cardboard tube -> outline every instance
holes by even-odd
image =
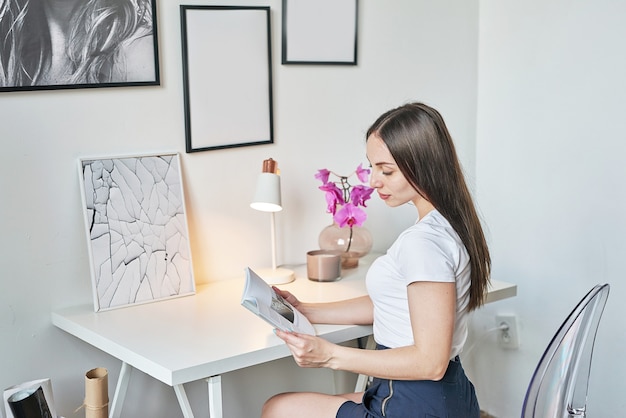
[[[99,367],[88,371],[85,376],[85,398],[84,402],[86,418],[108,418],[108,372],[106,368]]]

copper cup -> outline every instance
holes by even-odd
[[[340,278],[341,272],[341,253],[336,251],[318,250],[307,252],[307,276],[310,280],[323,282],[334,281]]]

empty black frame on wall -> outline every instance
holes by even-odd
[[[101,2],[85,1],[79,2],[72,13],[62,25],[66,33],[52,30],[45,9],[47,1],[35,1],[27,2],[11,0],[6,2],[0,15],[0,38],[3,46],[0,50],[0,92],[108,87],[159,85],[160,81],[156,16],[156,0],[110,0],[103,6]],[[54,8],[57,2],[50,2],[49,7]]]
[[[272,85],[270,7],[180,5],[181,18],[186,146],[187,153],[273,143],[273,110]]]
[[[336,65],[357,65],[358,0],[282,0],[282,64],[313,64]]]

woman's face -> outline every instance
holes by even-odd
[[[366,146],[367,150],[367,157],[372,168],[370,183],[371,187],[375,188],[381,198],[388,206],[395,207],[399,206],[411,201],[417,206],[419,202],[422,198],[406,179],[399,169],[395,161],[384,142],[375,133],[368,137]]]

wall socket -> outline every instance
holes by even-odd
[[[498,344],[501,348],[508,349],[519,349],[519,330],[517,320],[517,316],[513,314],[508,314],[504,315],[496,315],[496,326],[500,327],[504,325],[509,328],[505,330],[498,330],[497,338]]]

